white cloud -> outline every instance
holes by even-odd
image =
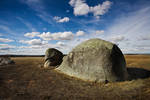
[[[143,36],[139,37],[139,40],[150,40],[150,35],[146,35],[148,36]]]
[[[143,37],[144,35],[144,37],[148,35],[150,31],[150,28],[148,27],[150,24],[150,14],[148,12],[150,11],[150,7],[145,7],[145,8],[135,11],[131,12],[127,14],[125,15],[127,16],[118,16],[118,17],[112,24],[108,29],[107,32],[110,34],[116,35],[121,34],[127,35],[130,38],[134,39],[138,36]]]
[[[43,32],[43,33],[38,35],[38,37],[42,38],[44,40],[52,40],[52,37],[50,32]]]
[[[0,42],[13,42],[14,40],[4,38],[0,38]]]
[[[83,31],[78,30],[80,31],[76,32],[76,36],[81,36],[85,35],[85,32]]]
[[[84,0],[70,0],[69,4],[73,7],[74,7],[73,10],[74,8],[74,13],[76,16],[80,15],[84,15],[88,14],[90,10],[88,5],[86,4]]]
[[[46,32],[48,33],[43,32],[42,34],[38,35],[39,37],[45,40],[69,40],[73,39],[74,35],[72,32],[68,31],[69,32],[60,32],[54,33]]]
[[[21,43],[23,43],[31,45],[44,45],[48,43],[47,41],[42,41],[39,39],[34,39],[30,40],[26,40],[28,41],[22,40],[18,41]]]
[[[55,48],[59,50],[64,52],[67,48],[65,44],[66,43],[60,42],[56,42],[58,43],[52,44],[50,43],[42,45],[36,45],[22,46],[18,47],[17,51],[18,49],[17,53],[18,52],[17,54],[25,54],[30,55],[28,54],[37,55],[44,54],[46,50],[46,49],[51,48]],[[64,46],[62,46],[63,43]]]
[[[111,37],[110,40],[111,41],[116,43],[121,41],[125,40],[125,37],[123,36],[117,36],[115,37]]]
[[[35,45],[23,46],[18,47],[21,49],[41,49],[52,48],[56,48],[56,44],[46,43],[42,45]],[[44,50],[43,52],[45,52]]]
[[[61,19],[61,17],[55,16],[53,19],[57,21]]]
[[[106,31],[105,31],[107,35],[106,34],[105,39],[110,40],[111,37],[115,37],[120,36],[119,38],[114,41],[120,41],[124,39],[124,41],[123,41],[119,43],[119,47],[122,49],[123,47],[124,52],[129,53],[149,53],[150,49],[149,47],[149,52],[147,49],[143,49],[143,51],[141,48],[137,47],[137,44],[142,45],[148,45],[150,43],[150,39],[149,34],[150,30],[149,25],[150,27],[150,7],[143,7],[145,8],[138,9],[129,13],[125,13],[125,16],[117,16],[119,17],[115,19],[111,25],[111,26],[108,27]],[[130,45],[126,45],[127,42],[130,42]],[[127,38],[128,41],[126,41]],[[134,49],[137,48],[136,50]]]
[[[104,32],[104,30],[97,30],[96,29],[95,34],[103,34]]]
[[[72,32],[68,31],[69,32],[60,32],[51,34],[53,40],[69,40],[73,39],[74,36]]]
[[[112,3],[110,1],[107,1],[103,2],[100,6],[100,4],[96,6],[92,7],[90,7],[90,11],[93,12],[94,16],[103,15],[107,12],[110,7]]]
[[[63,18],[56,16],[55,15],[54,20],[55,20],[60,23],[67,22],[70,20],[69,17],[65,17]]]
[[[24,36],[32,38],[40,34],[39,32],[33,32],[29,33],[29,32],[25,34],[24,35]]]
[[[67,17],[65,17],[61,19],[57,22],[63,23],[64,22],[68,22],[70,19]]]
[[[96,18],[100,18],[97,16],[104,15],[106,13],[111,6],[112,4],[112,2],[108,1],[106,1],[101,4],[96,5],[96,6],[91,7],[84,1],[86,0],[70,0],[69,4],[73,7],[74,11],[74,15],[76,16],[81,15],[85,15],[89,13],[93,13],[94,16],[96,16]]]
[[[17,47],[16,46],[5,44],[0,44],[0,50],[6,51],[10,49]]]
[[[78,1],[75,6],[74,9],[74,13],[76,16],[81,15],[85,15],[89,13],[90,9],[88,5],[86,3],[82,2],[81,2],[78,0]]]
[[[67,45],[63,42],[60,41],[56,43],[58,46],[65,46]]]
[[[24,36],[32,38],[40,34],[39,32],[33,32],[29,33],[29,32],[25,34],[24,35]]]

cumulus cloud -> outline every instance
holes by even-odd
[[[95,34],[103,34],[104,32],[104,30],[97,30],[96,29]]]
[[[84,0],[71,0],[70,3],[70,5],[74,7],[74,13],[76,16],[79,15],[85,15],[89,13],[90,9],[88,5],[86,4]],[[71,2],[72,1],[74,2]]]
[[[60,41],[56,43],[58,46],[65,46],[67,45],[63,42]]]
[[[57,21],[61,19],[61,17],[55,16],[53,19]]]
[[[85,15],[89,13],[93,13],[94,16],[96,16],[96,18],[100,18],[97,16],[104,15],[106,13],[111,6],[112,4],[112,2],[108,1],[106,1],[101,4],[96,5],[96,6],[91,7],[84,1],[86,0],[70,0],[69,4],[73,7],[75,17],[76,16],[81,15]]]
[[[38,35],[38,36],[44,40],[69,40],[73,39],[74,35],[72,32],[68,31],[64,32],[59,32],[55,33],[45,32],[47,33],[43,32],[42,34]]]
[[[56,16],[55,15],[54,20],[56,20],[56,22],[61,23],[68,22],[70,20],[69,17],[65,17],[63,18]]]
[[[59,20],[58,21],[58,22],[63,23],[64,22],[68,22],[69,20],[69,18],[67,17],[65,17]]]
[[[43,32],[43,33],[38,35],[38,37],[42,38],[44,40],[52,40],[52,37],[50,32]]]
[[[27,41],[23,40],[18,41],[21,43],[23,43],[31,45],[43,45],[49,43],[46,41],[42,41],[39,39],[34,39],[30,40],[25,40]]]
[[[32,38],[40,34],[39,32],[33,32],[29,33],[29,32],[25,34],[24,35],[24,36]]]
[[[12,42],[15,41],[10,39],[4,38],[0,38],[0,42]]]
[[[110,38],[111,41],[117,43],[115,42],[119,42],[125,40],[125,37],[123,36],[118,36]]]
[[[98,6],[90,7],[90,11],[93,12],[94,16],[103,15],[107,12],[110,7],[112,3],[110,1],[106,1],[104,2],[100,5],[101,4],[96,5]]]
[[[5,44],[0,44],[0,50],[6,51],[12,49],[16,47],[16,46]]]
[[[85,35],[85,32],[80,30],[77,32],[76,31],[76,36],[81,36]]]

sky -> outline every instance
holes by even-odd
[[[0,55],[6,54],[29,55],[44,55],[46,48],[55,48],[61,51],[66,54],[70,52],[74,47],[82,42],[92,38],[99,38],[117,44],[124,54],[129,53],[150,53],[150,0],[0,0]]]

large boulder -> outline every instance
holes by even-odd
[[[63,57],[63,53],[58,50],[53,48],[50,48],[46,50],[45,55],[45,60],[44,67],[47,68],[49,67],[54,68],[61,64],[62,62]]]
[[[11,64],[12,64],[16,63],[8,57],[0,57],[0,66]]]
[[[120,49],[114,44],[110,42],[99,39],[90,39],[80,44],[73,49],[68,55],[64,57],[62,64],[57,68],[55,69],[63,73],[85,80],[99,82],[106,82],[111,81],[109,82],[119,81],[123,81],[128,79],[128,76],[126,68],[126,64],[125,59]]]

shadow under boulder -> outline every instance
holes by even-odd
[[[150,77],[150,71],[142,68],[127,68],[128,73],[130,78],[130,80],[137,79],[142,79]]]

